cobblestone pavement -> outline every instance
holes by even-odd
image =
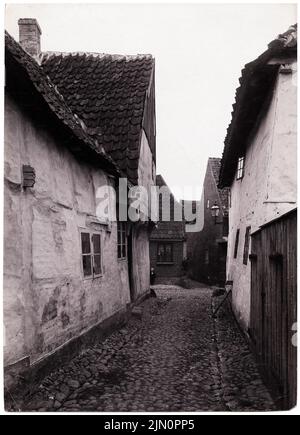
[[[68,364],[46,378],[39,387],[21,405],[22,411],[59,412],[136,412],[140,411],[155,412],[236,411],[274,410],[272,401],[258,374],[256,366],[243,337],[231,318],[222,310],[218,319],[212,318],[212,290],[208,288],[188,289],[171,286],[159,286],[155,288],[158,297],[149,299],[142,304],[143,314],[142,319],[134,318],[121,330],[111,335],[106,341],[84,351]]]

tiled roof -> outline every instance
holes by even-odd
[[[214,179],[216,183],[216,186],[218,186],[221,166],[221,158],[209,158],[209,164],[211,168]],[[228,207],[228,197],[229,189],[227,188],[218,188],[218,190],[222,207],[226,209],[227,211]]]
[[[5,40],[6,56],[11,56],[14,60],[22,69],[37,91],[43,98],[45,102],[56,117],[62,123],[76,136],[76,138],[82,142],[91,149],[111,166],[116,172],[121,174],[112,158],[106,153],[102,145],[98,143],[95,139],[91,138],[87,132],[86,126],[78,116],[74,113],[72,111],[61,94],[48,76],[35,60],[28,54],[22,48],[6,31],[5,34]]]
[[[42,68],[56,86],[68,105],[74,113],[80,117],[87,127],[88,134],[99,143],[116,162],[121,169],[127,172],[128,177],[133,183],[137,183],[141,133],[147,93],[151,84],[154,72],[154,58],[150,55],[125,56],[88,53],[43,53],[41,60]]]
[[[169,241],[185,241],[185,222],[177,222],[173,220],[169,222],[162,222],[161,218],[162,214],[161,203],[160,204],[160,221],[159,221],[156,229],[152,232],[151,236],[151,240],[154,241],[164,240]],[[171,200],[171,220],[174,208],[174,203],[179,204],[179,202],[177,201],[161,175],[157,175],[156,182],[157,187],[161,187],[165,186],[169,189]]]
[[[219,181],[220,168],[221,166],[221,158],[209,158],[209,162],[214,178],[216,182],[217,185]]]
[[[281,35],[269,44],[267,50],[255,60],[247,64],[242,71],[242,75],[239,81],[241,86],[236,90],[235,101],[233,106],[232,119],[227,131],[220,173],[219,187],[223,187],[230,186],[236,170],[238,158],[242,156],[245,152],[247,144],[247,140],[257,120],[258,115],[275,81],[279,69],[279,65],[273,65],[268,62],[273,58],[295,58],[297,55],[297,24],[290,27],[288,31]]]

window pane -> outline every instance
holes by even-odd
[[[91,255],[83,255],[82,259],[83,263],[83,271],[84,277],[91,276],[92,274],[92,268]]]
[[[240,230],[238,229],[236,233],[235,247],[234,252],[234,258],[237,258],[239,243]]]
[[[247,227],[246,230],[245,238],[244,253],[243,260],[243,264],[247,265],[248,263],[249,251],[250,241],[250,237],[251,227]]]
[[[127,230],[126,223],[124,222],[118,222],[118,258],[126,258],[127,256]]]
[[[166,245],[165,250],[165,261],[168,262],[172,262],[172,246],[170,245]]]
[[[118,222],[118,244],[121,245],[122,243],[122,222]]]
[[[173,262],[173,246],[170,244],[159,244],[158,247],[158,252],[157,254],[158,258],[158,262],[165,263]]]
[[[208,265],[209,263],[209,250],[205,250],[205,264]]]
[[[94,275],[100,275],[102,271],[101,268],[101,255],[94,255]]]
[[[238,160],[238,166],[237,175],[237,179],[239,179],[243,178],[244,174],[245,161],[245,157],[240,157]]]
[[[90,238],[90,234],[88,233],[81,233],[81,237],[82,251],[83,254],[87,254],[91,252]]]
[[[159,261],[162,261],[164,256],[164,245],[159,245],[158,248],[158,257]]]
[[[94,253],[96,254],[100,254],[101,252],[101,238],[100,234],[94,234],[93,237],[93,245]]]

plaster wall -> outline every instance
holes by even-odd
[[[5,106],[5,192],[4,199],[5,207],[4,224],[4,306],[5,346],[4,351],[5,365],[13,364],[28,356],[31,364],[53,352],[60,346],[111,316],[126,306],[130,301],[128,270],[127,262],[120,262],[117,258],[117,223],[102,224],[96,217],[96,191],[98,187],[113,183],[104,171],[79,161],[63,146],[43,129],[36,126],[19,108],[20,107],[7,95]],[[101,233],[102,249],[103,276],[92,279],[83,279],[81,253],[80,228]],[[36,185],[32,188],[22,189],[22,164],[32,165],[36,172]]]
[[[255,132],[247,148],[245,164],[245,174],[242,180],[235,179],[231,187],[231,206],[229,210],[229,228],[227,270],[227,280],[233,280],[233,306],[238,320],[245,329],[249,328],[250,320],[250,307],[251,265],[249,259],[247,265],[243,264],[244,247],[246,228],[251,225],[251,234],[259,229],[261,225],[265,224],[281,216],[296,207],[297,185],[297,101],[296,74],[296,64],[293,64],[293,74],[287,74],[279,73],[270,105]],[[237,229],[241,230],[240,234],[237,258],[234,258],[234,248]]]

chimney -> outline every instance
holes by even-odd
[[[39,25],[36,19],[28,18],[22,18],[18,20],[19,28],[19,41],[24,50],[32,56],[38,56],[41,51],[40,38],[42,33]]]

